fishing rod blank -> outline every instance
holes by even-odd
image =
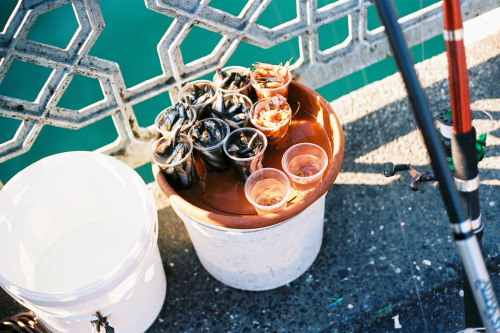
[[[380,18],[384,25],[399,70],[405,83],[415,119],[421,131],[428,151],[432,166],[439,184],[440,191],[448,214],[453,235],[475,298],[483,324],[488,332],[500,333],[500,312],[496,298],[476,236],[473,231],[472,224],[464,208],[446,160],[443,147],[434,126],[427,99],[418,80],[409,51],[398,23],[394,8],[390,0],[374,0]]]
[[[466,202],[473,229],[477,236],[480,245],[483,232],[483,224],[481,220],[479,197],[479,185],[478,162],[476,154],[476,131],[472,125],[470,107],[470,102],[465,50],[463,37],[464,33],[459,0],[444,0],[443,5],[443,17],[444,27],[443,36],[447,52],[448,68],[448,77],[453,129],[451,136],[451,145],[455,182],[460,193]],[[478,327],[481,322],[476,305],[467,282],[468,277],[464,274],[464,302],[466,327]]]

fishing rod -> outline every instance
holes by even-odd
[[[475,230],[469,216],[469,210],[464,207],[462,198],[458,191],[451,173],[445,155],[443,145],[434,126],[432,117],[426,96],[418,80],[411,57],[396,16],[391,0],[374,0],[379,16],[385,27],[385,31],[393,51],[396,63],[405,83],[415,119],[421,131],[431,162],[450,221],[452,231],[477,307],[484,326],[487,332],[500,333],[500,312],[496,298],[486,267]],[[469,103],[468,92],[463,97],[457,89],[467,89],[466,67],[464,76],[464,69],[452,69],[453,80],[450,77],[450,88],[454,90],[452,102],[453,113],[460,114],[453,121],[455,145],[461,145],[465,142],[470,142],[470,132],[474,130],[470,124],[470,110],[464,106],[465,102]],[[450,66],[456,66],[455,61],[465,63],[465,54],[463,47],[463,29],[457,31],[452,28],[460,26],[456,20],[457,10],[456,5],[449,6],[445,4],[447,12],[445,21],[449,20],[445,29],[450,49],[449,53],[456,53],[448,57],[454,59]],[[468,147],[458,149],[456,164],[464,167],[470,164],[470,156],[462,156],[470,153]],[[460,180],[465,180],[465,188],[470,189],[472,172],[463,170],[456,174],[460,185]],[[475,150],[472,156],[476,156]],[[477,159],[475,163],[477,171]]]
[[[463,37],[464,33],[459,0],[443,0],[443,14],[444,28],[443,37],[445,42],[448,64],[449,89],[451,105],[453,130],[451,134],[451,151],[454,168],[454,177],[457,188],[467,205],[468,212],[474,232],[477,236],[480,246],[483,232],[483,224],[481,220],[479,198],[479,179],[476,152],[476,131],[472,125],[470,107],[470,100],[468,84],[468,76],[464,43]],[[480,316],[468,283],[468,277],[464,273],[464,302],[466,327],[480,327]]]

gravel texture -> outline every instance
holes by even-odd
[[[319,256],[307,272],[288,285],[270,291],[250,292],[233,289],[215,280],[201,265],[184,226],[162,195],[158,194],[160,225],[159,245],[167,276],[168,288],[165,305],[149,332],[456,332],[465,329],[460,259],[449,229],[447,216],[436,184],[423,184],[419,192],[411,192],[408,186],[409,174],[386,179],[381,173],[383,162],[410,163],[420,171],[430,171],[427,155],[412,117],[400,76],[394,75],[331,102],[343,124],[346,143],[342,171],[327,195],[323,243]],[[474,123],[479,133],[488,132],[486,157],[479,165],[481,182],[480,197],[482,215],[485,226],[483,247],[487,265],[498,297],[500,289],[500,156],[500,33],[468,46],[469,73],[472,109],[489,112],[473,111]],[[440,55],[417,66],[433,111],[448,107],[446,56]],[[14,314],[22,309],[2,291],[0,295],[0,317]],[[149,185],[158,192],[155,184]]]

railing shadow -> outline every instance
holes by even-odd
[[[278,289],[262,292],[247,292],[230,288],[211,277],[201,266],[184,226],[170,207],[161,209],[159,245],[167,277],[167,297],[161,314],[149,331],[156,332],[163,330],[177,332],[202,331],[275,332],[388,332],[396,330],[398,322],[404,332],[455,332],[464,329],[462,288],[460,259],[448,227],[448,219],[436,184],[423,184],[419,192],[411,192],[408,187],[409,175],[386,179],[381,175],[382,164],[387,161],[411,163],[423,171],[431,169],[406,99],[401,99],[344,125],[345,151],[341,173],[327,195],[323,244],[319,255],[309,270],[295,281]],[[474,111],[478,132],[488,131],[486,159],[479,164],[481,182],[480,197],[485,230],[483,245],[486,261],[494,286],[500,286],[500,226],[495,224],[500,212],[499,188],[500,170],[500,92],[495,86],[500,70],[500,55],[470,69],[471,99],[474,108],[487,110],[492,118],[481,112]],[[439,81],[426,89],[432,109],[438,111],[448,107],[447,81]],[[11,314],[19,308],[1,293],[0,318]]]
[[[161,211],[164,229],[160,238],[160,246],[169,281],[167,299],[161,314],[151,331],[175,327],[179,331],[202,329],[250,332],[255,331],[269,332],[283,330],[289,332],[387,332],[396,330],[396,320],[405,332],[455,332],[464,329],[462,288],[460,259],[448,227],[448,221],[439,191],[435,184],[424,184],[419,192],[411,192],[407,184],[410,179],[403,176],[388,180],[381,175],[382,162],[390,161],[414,163],[420,170],[431,170],[406,99],[401,99],[344,125],[346,143],[342,171],[327,195],[324,235],[321,253],[307,272],[292,283],[274,290],[262,292],[247,292],[230,288],[212,278],[201,266],[181,221],[167,208]],[[494,222],[498,213],[498,183],[492,182],[500,177],[498,136],[500,116],[499,92],[489,85],[498,75],[499,56],[471,69],[470,80],[475,83],[471,93],[471,100],[476,108],[488,110],[493,120],[481,112],[475,112],[478,132],[489,131],[489,144],[485,160],[479,164],[482,184],[480,193],[485,230],[483,244],[486,261],[494,285],[500,285],[499,228]],[[433,111],[448,107],[446,81],[439,81],[426,89]],[[186,312],[194,319],[187,321]]]

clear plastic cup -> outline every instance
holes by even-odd
[[[182,103],[193,106],[197,114],[196,120],[199,120],[205,118],[208,109],[213,104],[211,104],[214,100],[217,94],[218,90],[217,86],[212,82],[208,80],[197,80],[192,82],[191,82],[182,88],[179,92],[178,96],[178,100]],[[207,85],[211,87],[213,92],[212,96],[203,102],[191,104],[186,100],[186,96],[189,92],[195,85],[204,90]]]
[[[221,88],[221,80],[219,76],[215,73],[213,77],[213,83],[217,86],[218,90],[224,94],[224,95],[229,94],[235,94],[235,93],[244,95],[249,96],[251,87],[250,78],[247,84],[241,88],[233,90],[225,89]],[[221,69],[229,75],[232,73],[246,74],[250,75],[250,69],[240,66],[229,66]]]
[[[290,179],[292,185],[298,195],[303,197],[315,189],[321,182],[323,173],[326,169],[328,162],[328,157],[325,151],[317,145],[310,143],[301,143],[292,146],[285,152],[282,158],[282,167]]]
[[[157,150],[162,144],[166,144],[169,140],[173,140],[173,138],[167,138],[163,137],[153,142],[152,151],[152,159],[163,171],[169,184],[176,189],[186,189],[190,187],[200,179],[196,169],[192,151],[193,153],[193,145],[188,136],[184,134],[180,134],[180,139],[187,145],[188,150],[180,160],[168,163]]]
[[[252,107],[249,118],[252,125],[264,133],[267,137],[269,148],[275,150],[280,150],[287,144],[288,138],[288,129],[292,116],[292,112],[291,108],[284,97],[278,94],[275,98],[277,98],[284,104],[287,109],[284,113],[280,122],[269,124],[272,126],[263,126],[262,122],[258,123],[257,119],[262,111],[265,110],[267,104],[272,103],[273,97],[267,98],[256,102]]]
[[[245,194],[248,200],[254,207],[259,215],[263,215],[279,211],[285,208],[287,204],[287,200],[291,190],[290,182],[287,176],[280,170],[272,168],[263,168],[251,174],[246,181],[244,188]]]
[[[239,121],[235,121],[222,116],[222,115],[215,113],[212,109],[212,116],[215,118],[224,119],[228,124],[232,131],[244,127],[245,123],[249,116],[253,106],[251,99],[247,96],[242,94],[238,94],[234,93],[235,94],[227,94],[222,96],[222,103],[225,104],[227,100],[237,98],[241,99],[244,101],[247,112],[246,118]],[[217,100],[218,96],[213,103],[213,109],[218,109]]]
[[[262,99],[272,97],[278,95],[280,95],[286,98],[288,97],[288,90],[292,77],[288,68],[285,78],[286,78],[286,82],[284,82],[281,86],[274,88],[264,88],[259,85],[255,80],[252,72],[251,80],[251,84],[255,91],[258,99]]]
[[[236,130],[231,133],[223,145],[224,151],[229,158],[234,168],[236,177],[239,182],[245,183],[248,177],[254,172],[262,168],[262,161],[267,145],[267,140],[264,134],[256,128],[242,128]],[[232,146],[239,143],[240,137],[243,135],[250,142],[255,135],[255,140],[259,140],[257,142],[261,147],[253,156],[243,157],[234,156],[231,152]]]
[[[205,166],[206,170],[212,173],[220,173],[226,170],[230,167],[230,163],[223,149],[223,145],[229,136],[230,132],[230,128],[226,122],[222,120],[214,118],[207,118],[198,122],[195,126],[191,127],[188,135],[192,142],[195,150]],[[207,121],[213,121],[220,125],[222,129],[221,134],[222,140],[215,144],[211,146],[204,146],[196,142],[193,138],[193,132],[195,127]]]
[[[162,125],[162,123],[165,119],[165,115],[172,110],[176,106],[170,106],[158,114],[155,120],[155,129],[165,137],[170,137],[175,135],[176,129],[166,130]],[[188,107],[187,111],[191,113],[191,120],[187,123],[183,124],[180,128],[181,133],[187,133],[196,120],[196,111],[192,107]]]

